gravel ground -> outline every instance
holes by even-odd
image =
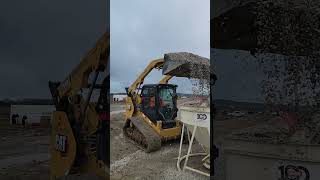
[[[158,180],[162,179],[169,180],[182,180],[195,179],[204,180],[210,178],[189,171],[179,172],[176,166],[177,159],[179,147],[179,142],[163,145],[161,149],[155,152],[150,153],[146,153],[142,150],[138,148],[133,142],[124,137],[122,131],[122,127],[124,122],[124,118],[123,113],[118,113],[111,116],[111,179],[116,180],[127,180],[131,179],[152,180]],[[200,158],[194,158],[190,160],[190,165],[199,164],[195,162],[200,162],[202,157]],[[195,151],[201,148],[195,144]],[[183,148],[185,152],[188,147],[185,146]],[[202,165],[198,166],[195,168],[202,168]]]
[[[218,109],[216,117],[214,121],[214,141],[216,145],[217,145],[219,149],[219,154],[220,152],[218,159],[214,162],[215,174],[214,179],[217,180],[225,180],[224,167],[224,163],[223,146],[222,146],[224,138],[234,132],[263,123],[271,117],[273,117],[269,114],[260,113],[256,112],[251,114],[245,114],[244,116],[238,117],[227,115],[231,111],[223,109]]]

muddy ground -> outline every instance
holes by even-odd
[[[141,149],[136,146],[135,143],[129,140],[123,136],[122,129],[124,121],[124,114],[118,111],[124,108],[119,106],[117,107],[113,107],[115,113],[112,113],[111,118],[111,165],[111,179],[117,180],[142,179],[158,180],[162,179],[171,180],[183,180],[194,179],[205,180],[210,178],[189,171],[179,172],[176,166],[179,147],[179,141],[164,145],[161,149],[155,152],[150,153],[146,153]],[[196,163],[202,160],[199,158],[194,158],[190,160],[190,165],[194,166],[203,170],[202,164]],[[201,151],[199,145],[195,144],[195,150]],[[184,154],[188,150],[186,145],[183,146]]]

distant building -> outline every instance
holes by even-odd
[[[110,103],[116,102],[125,102],[127,95],[126,93],[112,93],[110,94],[111,100],[112,102]]]
[[[51,123],[51,119],[52,113],[55,109],[56,108],[52,105],[29,105],[17,104],[19,105],[12,104],[11,106],[11,110],[10,117],[12,117],[12,115],[16,114],[20,117],[16,118],[16,124],[22,124],[22,120],[25,115],[26,118],[25,123],[32,126],[39,126],[42,124],[47,124],[44,126],[49,126]],[[10,123],[12,124],[12,119],[10,119]]]
[[[1,102],[0,103],[0,118],[1,124],[5,124],[9,123],[8,121],[10,118],[10,105],[9,103]]]
[[[54,105],[53,105],[51,100],[39,99],[25,99],[23,100],[6,102],[7,104],[6,108],[2,108],[4,113],[4,109],[6,113],[6,114],[2,113],[2,117],[7,117],[7,122],[8,120],[10,124],[16,123],[14,124],[22,124],[22,120],[25,115],[25,124],[29,126],[34,126],[49,127],[51,123],[52,115],[52,113],[55,109]],[[17,115],[19,116],[13,121],[12,117],[16,116]]]

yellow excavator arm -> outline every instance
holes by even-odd
[[[109,134],[109,125],[110,127],[109,116],[109,70],[110,38],[109,33],[105,33],[96,43],[94,47],[90,50],[80,63],[67,77],[62,83],[58,82],[49,82],[49,86],[56,109],[53,113],[52,127],[50,149],[51,154],[50,167],[50,178],[53,180],[71,174],[94,174],[109,180]],[[97,102],[91,102],[93,93],[96,89],[101,90]],[[99,75],[104,74],[103,83],[97,84]],[[83,89],[88,89],[88,94],[84,95],[82,92]],[[88,78],[93,72],[93,79]]]
[[[109,33],[105,33],[102,38],[99,39],[96,43],[93,49],[90,50],[85,57],[81,61],[61,84],[58,88],[58,96],[62,97],[65,96],[71,96],[77,93],[82,88],[87,88],[88,84],[88,80],[90,73],[100,70],[98,68],[102,66],[106,68],[109,62],[108,57],[109,59],[110,44],[109,46],[110,37]]]

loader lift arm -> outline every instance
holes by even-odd
[[[159,84],[167,84],[169,80],[171,80],[173,76],[167,75],[165,75],[159,82]]]
[[[160,107],[163,111],[165,107],[160,105],[160,101],[162,101],[160,95],[161,88],[164,93],[171,90],[174,95],[175,93],[176,85],[169,85],[168,81],[173,77],[169,75],[165,75],[160,81],[159,84],[151,84],[145,85],[144,82],[145,78],[149,75],[152,70],[157,69],[159,70],[163,68],[165,61],[164,59],[155,59],[157,60],[152,60],[144,70],[131,85],[130,87],[126,89],[127,93],[126,104],[126,114],[125,123],[123,129],[125,136],[137,142],[146,152],[150,152],[158,150],[161,146],[161,141],[165,139],[171,139],[179,137],[181,128],[180,129],[180,124],[175,125],[177,123],[173,118],[175,111],[171,112],[171,117],[169,118],[164,116],[160,109]],[[175,102],[172,102],[173,109],[174,111],[176,106]],[[147,106],[145,104],[154,104],[155,105]],[[152,91],[155,93],[150,93]],[[173,127],[168,127],[174,125]],[[162,128],[166,128],[165,130]]]
[[[58,82],[49,82],[49,86],[56,110],[53,114],[50,150],[51,154],[50,167],[50,177],[52,180],[70,174],[78,174],[85,173],[94,174],[109,180],[109,134],[108,136],[110,123],[109,120],[109,81],[110,77],[109,72],[109,61],[110,47],[109,43],[110,37],[109,33],[105,33],[96,43],[94,47],[87,54],[71,73],[67,77],[62,83]],[[97,102],[91,102],[93,91],[97,89],[101,91]],[[100,85],[97,83],[99,74],[104,74],[103,81]],[[82,92],[83,89],[88,89],[88,93],[85,97]],[[90,83],[88,82],[92,73],[94,77]]]
[[[144,70],[138,77],[131,85],[126,91],[127,91],[127,107],[131,106],[129,107],[131,108],[126,108],[131,110],[128,111],[130,112],[125,115],[127,116],[126,119],[127,119],[131,118],[135,111],[136,106],[137,108],[137,103],[139,103],[140,99],[139,97],[138,99],[138,92],[144,82],[144,80],[150,73],[153,69],[162,69],[164,62],[164,60],[162,59],[154,59],[156,60],[152,60]],[[162,81],[163,82],[166,80]],[[166,83],[168,82],[167,80]]]
[[[161,69],[163,66],[164,60],[162,59],[157,59],[152,61],[151,61],[147,67],[144,70],[132,84],[129,88],[127,93],[130,94],[131,94],[138,89],[138,87],[142,85],[144,81],[145,77],[147,77],[150,72],[154,69]]]

